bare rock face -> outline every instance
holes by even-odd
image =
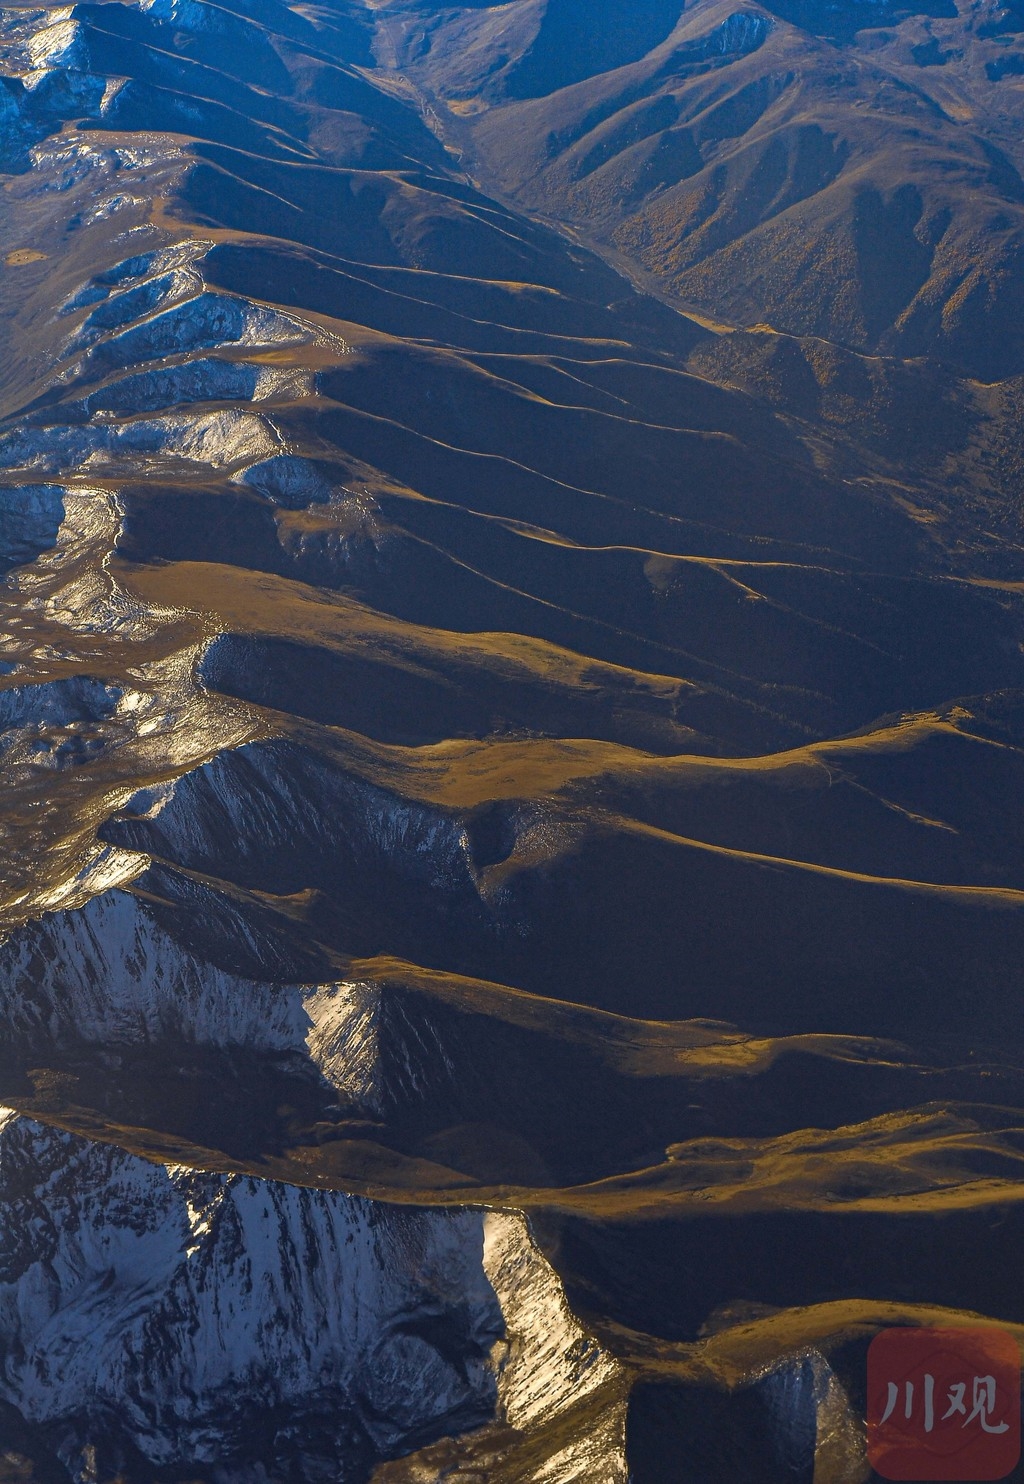
[[[62,491],[59,486],[44,486],[5,487],[0,505],[0,570],[6,571],[32,559],[55,540],[63,513]]]
[[[614,1391],[618,1369],[570,1315],[557,1278],[536,1249],[522,1216],[388,1206],[352,1197],[152,1163],[39,1125],[7,1111],[0,1132],[4,1241],[0,1259],[0,1318],[7,1344],[1,1391],[75,1476],[115,1470],[139,1454],[159,1468],[182,1470],[216,1464],[219,1477],[248,1478],[260,1466],[301,1469],[303,1477],[361,1478],[368,1460],[406,1450],[417,1441],[490,1423],[522,1432],[552,1422],[593,1393]],[[621,1479],[610,1444],[617,1432],[611,1417],[609,1434],[569,1450],[601,1465],[591,1478]],[[542,1477],[586,1477],[579,1471]]]
[[[275,1445],[273,1417],[289,1417],[284,1431],[309,1429],[335,1458],[394,1446],[443,1426],[485,1418],[493,1409],[496,1383],[486,1358],[502,1327],[500,1307],[482,1269],[483,1221],[479,1215],[392,1211],[355,1199],[154,1165],[9,1116],[3,1126],[4,1228],[2,1310],[8,1347],[4,1390],[29,1422],[44,1429],[69,1465],[91,1444],[113,1468],[127,1449],[136,1449],[158,1466],[212,1463]],[[245,1438],[248,1430],[270,1426],[271,1436]]]

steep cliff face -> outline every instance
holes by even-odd
[[[382,984],[370,982],[292,984],[257,980],[232,972],[182,946],[157,920],[138,896],[116,888],[95,897],[79,909],[61,912],[25,926],[0,946],[0,999],[7,1028],[7,1049],[28,1058],[133,1048],[174,1057],[198,1050],[263,1054],[299,1077],[320,1082],[348,1108],[368,1115],[411,1104],[430,1090],[436,1091],[455,1075],[442,1041],[424,1028],[404,1027]]]
[[[215,1465],[217,1479],[365,1479],[373,1461],[466,1429],[547,1427],[594,1392],[621,1394],[618,1368],[572,1318],[555,1275],[536,1249],[522,1216],[390,1207],[358,1198],[152,1163],[49,1129],[5,1110],[0,1128],[0,1314],[5,1344],[0,1392],[75,1480],[108,1476],[143,1459],[175,1476]],[[620,1422],[585,1450],[603,1480],[622,1479]],[[540,1471],[538,1479],[584,1476]]]
[[[37,486],[13,487],[6,489],[0,517],[0,572],[6,573],[10,569],[33,559],[55,540],[63,513],[62,492],[58,486]]]
[[[308,1425],[319,1411],[336,1455],[344,1459],[346,1437],[363,1431],[384,1448],[459,1416],[485,1416],[493,1404],[493,1382],[483,1363],[500,1326],[500,1312],[480,1273],[480,1217],[387,1215],[363,1202],[164,1169],[15,1122],[4,1130],[5,1180],[18,1171],[31,1188],[12,1192],[11,1229],[33,1232],[34,1242],[17,1241],[6,1263],[5,1319],[9,1342],[8,1395],[35,1424],[71,1423],[78,1416],[109,1417],[154,1464],[217,1463],[260,1417],[286,1407]],[[447,1320],[452,1332],[449,1360],[417,1331]]]

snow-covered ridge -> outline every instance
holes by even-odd
[[[278,1455],[323,1449],[336,1480],[347,1477],[346,1461],[400,1449],[406,1437],[482,1423],[494,1412],[497,1387],[488,1355],[504,1329],[500,1304],[484,1272],[482,1214],[388,1208],[358,1198],[156,1165],[8,1114],[0,1130],[0,1321],[5,1343],[0,1389],[31,1424],[44,1424],[72,1470],[91,1444],[113,1471],[126,1442],[156,1465],[239,1465],[253,1446],[266,1466]],[[287,1410],[280,1438],[258,1426],[259,1416]]]
[[[719,55],[727,58],[752,52],[762,45],[776,24],[771,16],[749,10],[737,10],[704,36],[697,45],[701,48],[701,54],[708,57]]]
[[[560,1284],[552,1281],[551,1271],[531,1243],[524,1243],[521,1222],[508,1214],[491,1213],[485,1220],[484,1265],[493,1284],[504,1297],[504,1312],[511,1336],[510,1351],[504,1358],[506,1375],[502,1393],[502,1411],[509,1425],[522,1429],[555,1416],[567,1396],[578,1402],[613,1380],[618,1368],[571,1313]]]
[[[0,45],[0,63],[6,73],[32,73],[48,67],[81,68],[86,61],[83,28],[75,16],[75,6],[70,5],[45,9],[12,8],[1,11],[3,41]]]
[[[356,1112],[379,1114],[442,1087],[454,1074],[440,1041],[406,1027],[400,1012],[383,1004],[387,991],[377,983],[284,984],[255,980],[221,969],[182,946],[156,922],[149,908],[132,893],[111,889],[79,908],[54,914],[20,928],[0,944],[0,1008],[9,1044],[37,1054],[79,1050],[84,1046],[155,1046],[162,1042],[225,1050],[240,1049],[287,1057],[298,1073],[320,1077]],[[387,1073],[384,1078],[382,1037],[386,1037]]]
[[[52,9],[13,7],[0,10],[0,168],[19,170],[29,164],[31,146],[59,130],[65,122],[76,120],[116,125],[117,111],[135,84],[109,71],[103,55],[107,49],[101,35],[97,54],[86,8],[68,6]],[[155,37],[163,31],[169,44],[173,31],[183,29],[174,6],[148,8],[148,15]],[[136,7],[136,14],[147,16],[147,7]]]
[[[234,473],[232,480],[254,489],[266,498],[286,508],[300,509],[312,504],[326,502],[335,490],[333,483],[315,461],[294,455],[279,454]]]
[[[163,464],[245,469],[287,456],[284,437],[268,417],[251,411],[251,403],[294,402],[316,395],[315,373],[299,364],[262,364],[255,360],[218,358],[216,351],[232,351],[235,357],[323,343],[331,337],[297,316],[246,298],[208,289],[201,268],[210,243],[191,240],[128,258],[88,280],[70,295],[58,313],[86,315],[64,342],[56,383],[71,388],[92,387],[62,403],[35,409],[0,433],[0,470],[21,471],[24,479],[99,471],[108,475]],[[197,416],[188,411],[191,403],[221,404]],[[0,559],[3,554],[4,520],[0,513]],[[331,340],[338,354],[348,348]]]
[[[93,346],[86,359],[86,367],[126,366],[171,355],[200,351],[223,345],[240,345],[254,348],[303,344],[313,337],[291,316],[226,294],[205,291],[188,298],[172,299],[173,282],[164,297],[157,301],[151,318],[141,318],[148,310],[140,308],[123,322],[130,326]]]
[[[231,347],[256,350],[335,342],[333,337],[295,313],[262,304],[256,300],[211,288],[204,275],[204,262],[214,244],[204,238],[190,238],[161,249],[131,256],[92,277],[67,298],[58,312],[62,317],[88,311],[66,340],[65,356],[84,356],[70,368],[77,374],[94,375],[118,368],[138,368],[143,362]]]
[[[137,472],[140,459],[155,458],[184,461],[216,468],[228,467],[271,454],[281,445],[272,425],[256,414],[227,409],[193,417],[174,415],[116,423],[98,423],[88,426],[25,428],[0,436],[0,462],[10,468],[46,474],[117,470],[127,455]]]
[[[392,867],[397,874],[477,895],[467,831],[456,813],[410,801],[328,763],[314,753],[286,740],[254,743],[222,753],[207,764],[179,778],[162,797],[159,810],[154,813],[152,793],[144,791],[128,802],[104,832],[108,839],[131,848],[140,849],[196,870],[215,870],[219,861],[261,868],[279,850],[288,859],[306,856]],[[209,664],[210,649],[199,671]]]
[[[302,1478],[342,1481],[358,1477],[373,1458],[403,1453],[431,1438],[500,1420],[521,1431],[552,1420],[588,1392],[613,1380],[618,1369],[570,1315],[560,1286],[519,1215],[391,1207],[346,1195],[154,1164],[4,1112],[0,1116],[0,1331],[5,1336],[0,1392],[46,1440],[76,1478],[85,1480],[96,1465],[112,1476],[130,1448],[157,1466],[216,1466],[223,1481],[270,1477],[297,1465]],[[623,1467],[591,1476],[624,1480]]]
[[[84,418],[157,411],[192,403],[223,401],[261,402],[280,398],[295,399],[312,394],[314,388],[311,374],[297,370],[210,358],[202,358],[171,366],[158,367],[118,378],[82,399],[80,403],[67,405],[65,411]]]
[[[28,163],[30,147],[58,130],[66,119],[101,117],[108,94],[107,78],[91,71],[84,31],[71,6],[53,10],[6,9],[0,12],[0,170],[21,169]]]

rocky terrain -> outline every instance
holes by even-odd
[[[984,3],[744,5],[513,0],[503,6],[253,0],[109,0],[0,10],[0,841],[0,1480],[73,1484],[411,1484],[453,1478],[523,1484],[865,1482],[863,1359],[871,1335],[890,1323],[997,1321],[1022,1337],[1024,826],[1024,590],[1020,517],[1020,17]]]

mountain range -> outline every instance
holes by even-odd
[[[668,0],[528,0],[444,7],[418,0],[108,0],[0,11],[0,839],[0,1206],[0,1480],[393,1484],[454,1478],[522,1484],[865,1482],[864,1352],[887,1324],[995,1322],[1024,1337],[1021,1295],[1024,669],[1021,491],[1024,12],[984,3]]]

